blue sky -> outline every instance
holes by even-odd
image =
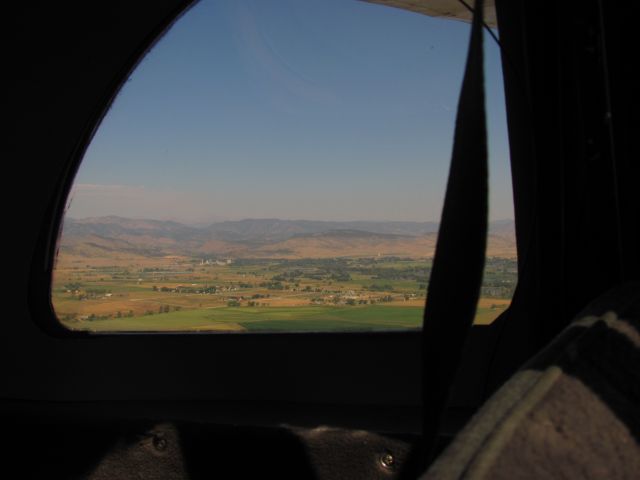
[[[181,17],[133,71],[94,136],[77,175],[68,214],[74,218],[107,215],[178,220],[188,223],[247,218],[273,218],[335,220],[439,220],[451,149],[456,108],[468,41],[469,25],[352,0],[203,0]],[[485,42],[488,121],[490,139],[491,219],[513,218],[501,73],[498,48],[488,36]]]

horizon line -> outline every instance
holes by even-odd
[[[300,221],[306,221],[330,223],[346,223],[359,222],[382,223],[434,223],[439,224],[441,220],[372,220],[362,219],[340,220],[334,220],[302,218],[255,217],[244,217],[235,219],[190,221],[186,220],[171,218],[133,217],[125,217],[120,215],[111,214],[107,215],[100,215],[80,217],[76,217],[65,215],[63,220],[69,219],[75,221],[79,221],[92,219],[115,218],[130,220],[170,222],[179,223],[187,225],[192,224],[211,224],[229,222],[252,221],[268,220],[277,221],[289,221],[293,222]],[[514,218],[501,218],[497,219],[489,219],[489,223],[504,222],[514,222]]]

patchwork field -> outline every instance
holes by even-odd
[[[54,277],[52,300],[58,318],[70,329],[97,332],[201,331],[220,332],[258,332],[363,331],[410,329],[420,328],[431,259],[404,257],[355,257],[288,259],[217,259],[174,255],[162,257],[127,256],[107,257],[89,257],[63,254],[59,255]],[[489,324],[507,307],[515,282],[515,260],[493,257],[488,259],[483,294],[476,319],[477,323]]]

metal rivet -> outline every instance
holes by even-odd
[[[166,439],[160,436],[156,435],[154,435],[153,440],[153,445],[155,449],[159,451],[163,451],[166,450],[168,443]]]
[[[380,458],[380,461],[381,465],[385,468],[390,469],[394,468],[396,465],[396,460],[393,454],[389,452],[385,452]]]

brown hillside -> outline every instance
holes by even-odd
[[[262,247],[256,250],[247,252],[248,255],[260,257],[289,258],[293,259],[302,258],[320,258],[366,256],[397,256],[420,257],[433,257],[437,238],[437,234],[431,233],[419,236],[386,236],[374,235],[350,236],[324,234],[292,238],[281,242]],[[512,258],[516,257],[515,242],[505,237],[489,235],[487,255],[498,257]]]

